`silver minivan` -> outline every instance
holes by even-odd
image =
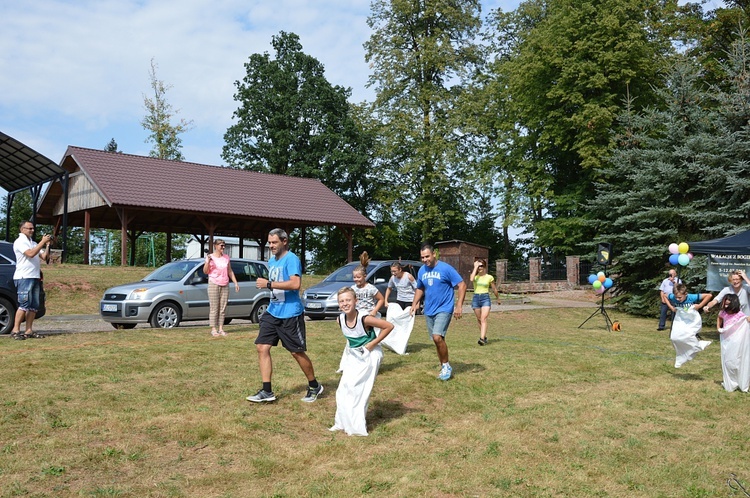
[[[155,270],[140,281],[107,289],[100,303],[100,314],[103,319],[119,329],[132,329],[139,323],[147,323],[156,328],[176,328],[182,321],[207,320],[209,312],[207,289],[209,280],[203,269],[205,260],[201,258],[170,262]],[[235,318],[251,319],[256,324],[267,307],[271,297],[269,289],[256,289],[256,279],[261,278],[268,278],[267,262],[244,259],[231,259],[231,266],[240,287],[240,292],[234,292],[234,286],[230,284],[229,299],[226,312],[225,325]]]

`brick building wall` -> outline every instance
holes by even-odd
[[[439,259],[453,266],[459,273],[466,283],[469,290],[473,290],[473,283],[469,279],[472,272],[475,259],[479,258],[487,260],[489,256],[489,247],[459,240],[435,242],[434,247],[439,250]],[[488,263],[488,271],[490,271],[489,262]]]

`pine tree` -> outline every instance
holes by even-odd
[[[103,151],[117,153],[121,152],[118,149],[118,145],[114,138],[112,138],[105,147]]]
[[[611,159],[612,166],[604,170],[604,180],[596,185],[596,196],[587,205],[596,221],[595,227],[601,239],[612,242],[616,261],[609,271],[617,276],[617,288],[626,311],[638,314],[653,314],[658,304],[658,284],[664,276],[668,259],[667,247],[670,243],[709,238],[716,232],[706,231],[704,217],[716,207],[718,198],[713,194],[722,183],[725,174],[720,166],[729,160],[726,140],[717,130],[719,121],[711,95],[702,88],[699,68],[687,60],[680,60],[674,65],[658,95],[664,103],[663,109],[651,108],[636,114],[629,105],[621,118],[621,125],[625,131],[617,137],[618,146]],[[697,286],[705,274],[705,268],[697,261],[682,270],[681,278],[690,286]]]

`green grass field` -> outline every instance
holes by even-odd
[[[656,321],[611,314],[623,324],[623,332],[608,332],[599,315],[578,329],[592,309],[557,309],[496,313],[491,316],[489,346],[477,346],[478,328],[471,315],[453,323],[447,337],[455,377],[447,382],[437,381],[438,366],[433,344],[427,338],[423,317],[418,317],[407,357],[387,352],[367,411],[370,437],[351,437],[326,430],[333,424],[338,363],[344,343],[334,321],[308,322],[309,355],[327,392],[314,404],[302,403],[306,382],[295,362],[282,348],[273,349],[275,403],[258,406],[244,400],[261,386],[253,342],[257,325],[229,325],[227,339],[210,339],[201,326],[168,330],[144,329],[53,336],[41,341],[0,341],[0,364],[5,377],[0,385],[0,497],[199,497],[398,496],[453,497],[476,496],[541,497],[684,497],[742,496],[726,485],[731,473],[750,488],[750,396],[722,390],[719,341],[678,370],[673,369],[674,352],[666,334],[654,332]],[[717,341],[717,335],[707,327],[704,336]]]

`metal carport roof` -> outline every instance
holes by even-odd
[[[43,155],[10,136],[0,131],[0,187],[8,192],[6,219],[5,241],[10,240],[10,215],[15,194],[30,188],[35,208],[32,215],[32,222],[36,223],[36,210],[42,187],[47,182],[64,177],[66,173],[64,169]],[[65,246],[65,236],[62,244]]]
[[[45,156],[37,152],[19,141],[0,131],[0,187],[12,193],[39,185],[60,177],[64,174],[65,170]]]

